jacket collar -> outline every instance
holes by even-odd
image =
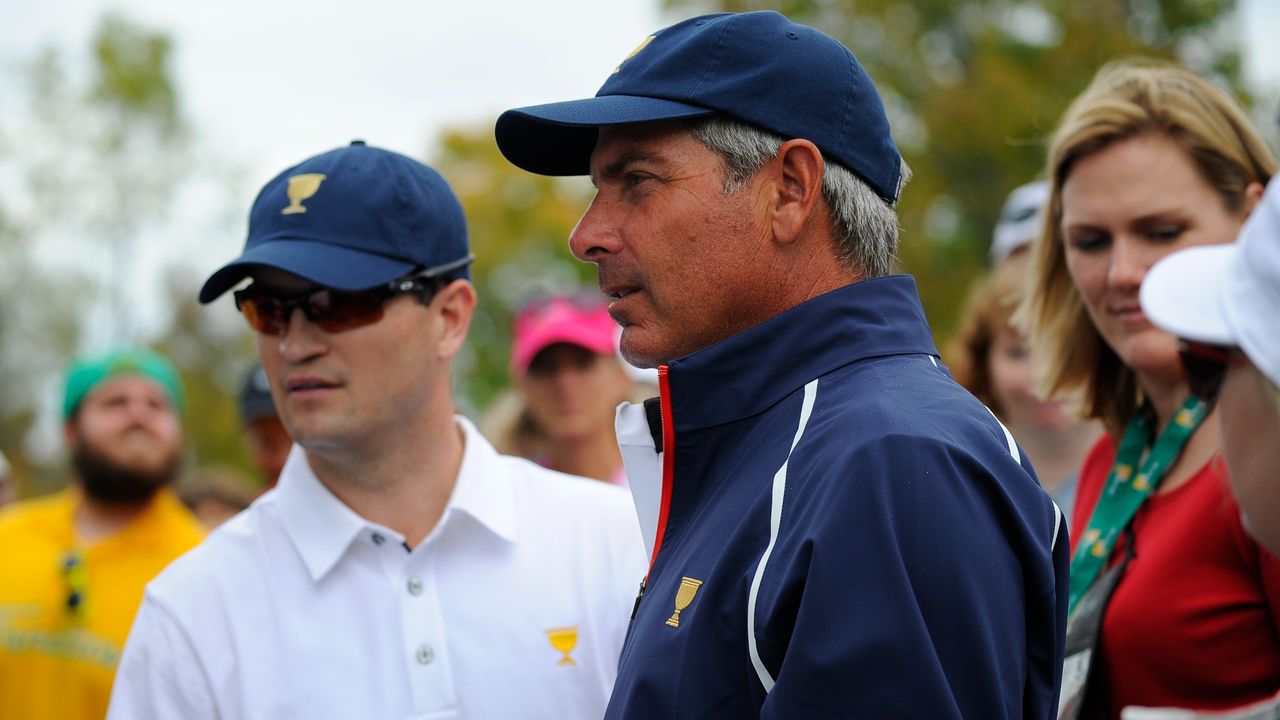
[[[673,418],[676,433],[716,426],[758,414],[811,381],[847,364],[874,357],[910,354],[938,355],[918,297],[914,279],[905,274],[854,283],[811,299],[746,330],[669,364],[668,375]]]

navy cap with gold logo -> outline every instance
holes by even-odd
[[[795,23],[775,11],[742,13],[719,13],[688,19],[649,36],[612,72],[595,97],[508,110],[498,118],[495,134],[499,148],[511,163],[531,172],[548,175],[583,175],[589,173],[589,160],[600,127],[723,114],[788,138],[804,138],[814,143],[827,157],[864,179],[885,201],[896,201],[902,163],[881,100],[871,80],[852,53],[839,42],[813,28]]]
[[[417,270],[463,261],[470,255],[462,206],[444,179],[433,169],[409,157],[354,141],[351,145],[313,157],[281,173],[264,186],[251,208],[248,235],[243,254],[211,275],[200,291],[199,302],[209,303],[248,276],[256,266],[275,267],[326,287],[342,290],[360,290],[375,287]],[[446,277],[470,277],[466,263]]]

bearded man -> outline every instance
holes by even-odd
[[[72,463],[73,476],[66,490],[47,497],[20,502],[0,512],[0,717],[100,718],[105,715],[116,664],[147,581],[202,538],[201,526],[169,490],[183,461],[182,411],[183,391],[179,375],[168,360],[148,350],[123,349],[74,361],[67,371],[64,402],[65,436]]]

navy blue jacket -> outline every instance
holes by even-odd
[[[639,507],[653,478],[630,477],[654,560],[627,637],[607,718],[1049,718],[1056,714],[1065,631],[1068,554],[1065,523],[1004,426],[941,367],[911,277],[893,276],[854,284],[808,301],[733,337],[670,364],[661,373],[661,444],[646,447],[662,473],[658,507]]]

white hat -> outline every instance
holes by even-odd
[[[1032,243],[1040,235],[1043,209],[1048,200],[1050,187],[1046,181],[1036,181],[1019,187],[1012,191],[1006,200],[995,228],[992,244],[989,251],[989,258],[992,265],[998,265],[1016,250]]]
[[[1180,337],[1205,343],[1239,347],[1273,384],[1280,385],[1280,221],[1280,191],[1279,187],[1267,191],[1246,222],[1236,243],[1190,247],[1167,256],[1152,267],[1141,286],[1140,297],[1144,312],[1155,325]]]

